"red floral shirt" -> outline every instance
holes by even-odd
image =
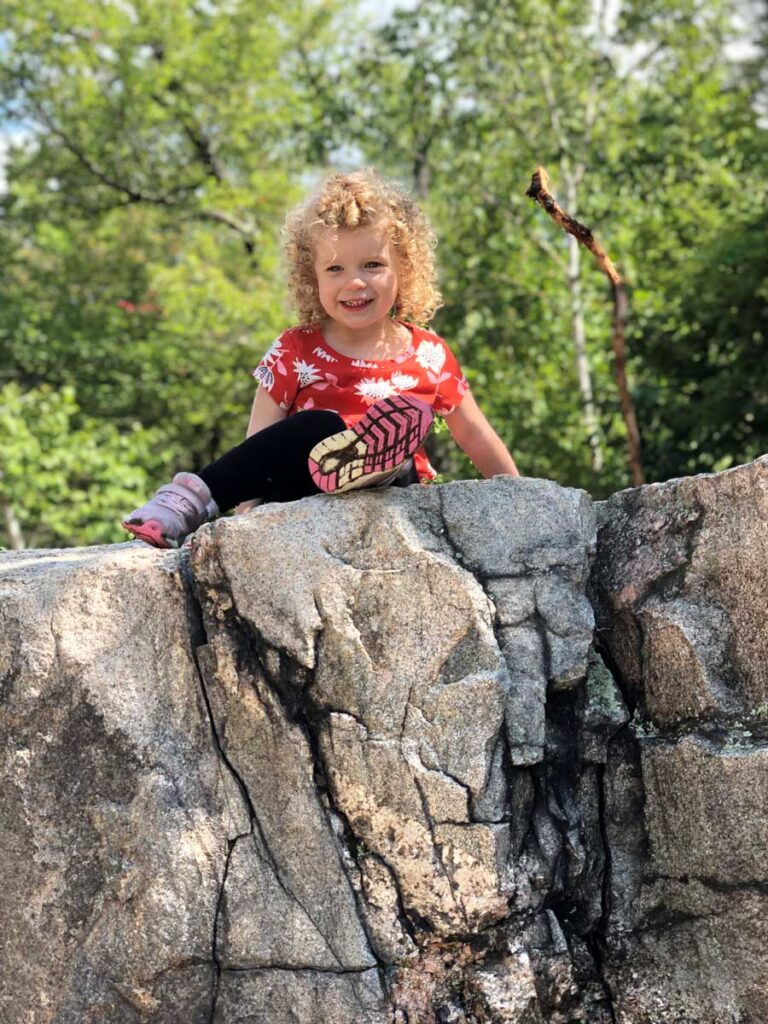
[[[381,361],[362,360],[343,355],[327,345],[319,326],[295,327],[284,331],[270,347],[253,373],[257,381],[288,414],[311,409],[323,409],[338,412],[348,427],[356,423],[373,402],[397,393],[409,393],[429,404],[437,414],[448,414],[454,411],[468,390],[468,385],[457,361],[444,341],[438,336],[410,323],[403,323],[413,336],[408,350],[395,358]],[[431,481],[436,475],[421,447],[414,455],[414,465],[421,483]]]

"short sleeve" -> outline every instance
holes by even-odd
[[[433,407],[436,413],[443,415],[448,415],[456,410],[469,388],[468,383],[457,360],[446,343],[440,339],[440,344],[444,350],[445,358],[436,375],[439,379],[437,390]]]
[[[285,410],[290,409],[297,395],[299,382],[295,373],[291,372],[293,362],[296,357],[294,340],[291,331],[286,331],[273,342],[252,374],[261,388],[267,391],[276,403]]]

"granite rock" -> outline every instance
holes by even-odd
[[[600,506],[596,544],[594,508],[586,495],[544,480],[508,479],[314,498],[217,521],[197,532],[188,551],[158,552],[136,543],[83,550],[0,554],[0,720],[3,732],[0,802],[1,1019],[4,1024],[232,1024],[249,1021],[293,1024],[762,1024],[767,1018],[768,703],[766,696],[765,514],[768,458],[730,472],[622,492]]]
[[[765,920],[768,909],[768,674],[768,623],[764,579],[768,569],[765,523],[768,510],[768,457],[720,474],[682,479],[616,494],[601,508],[598,548],[591,587],[602,654],[614,673],[632,717],[627,728],[610,741],[605,772],[605,832],[612,857],[605,920],[603,968],[618,1024],[758,1024],[768,1018],[768,967]]]

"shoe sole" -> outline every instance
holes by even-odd
[[[311,449],[308,461],[311,476],[317,487],[327,493],[337,493],[374,485],[396,475],[397,471],[418,449],[431,428],[434,418],[431,408],[420,400],[407,396],[397,395],[377,401],[353,427],[322,440]]]
[[[168,539],[162,534],[160,524],[153,520],[150,520],[142,523],[130,523],[125,521],[121,522],[124,529],[146,543],[158,548],[177,548],[179,544]]]

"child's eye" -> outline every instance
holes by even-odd
[[[337,272],[341,270],[343,268],[339,265],[332,265],[326,268],[328,272]]]
[[[365,265],[366,268],[377,268],[385,266],[381,261],[375,260],[370,260]]]

